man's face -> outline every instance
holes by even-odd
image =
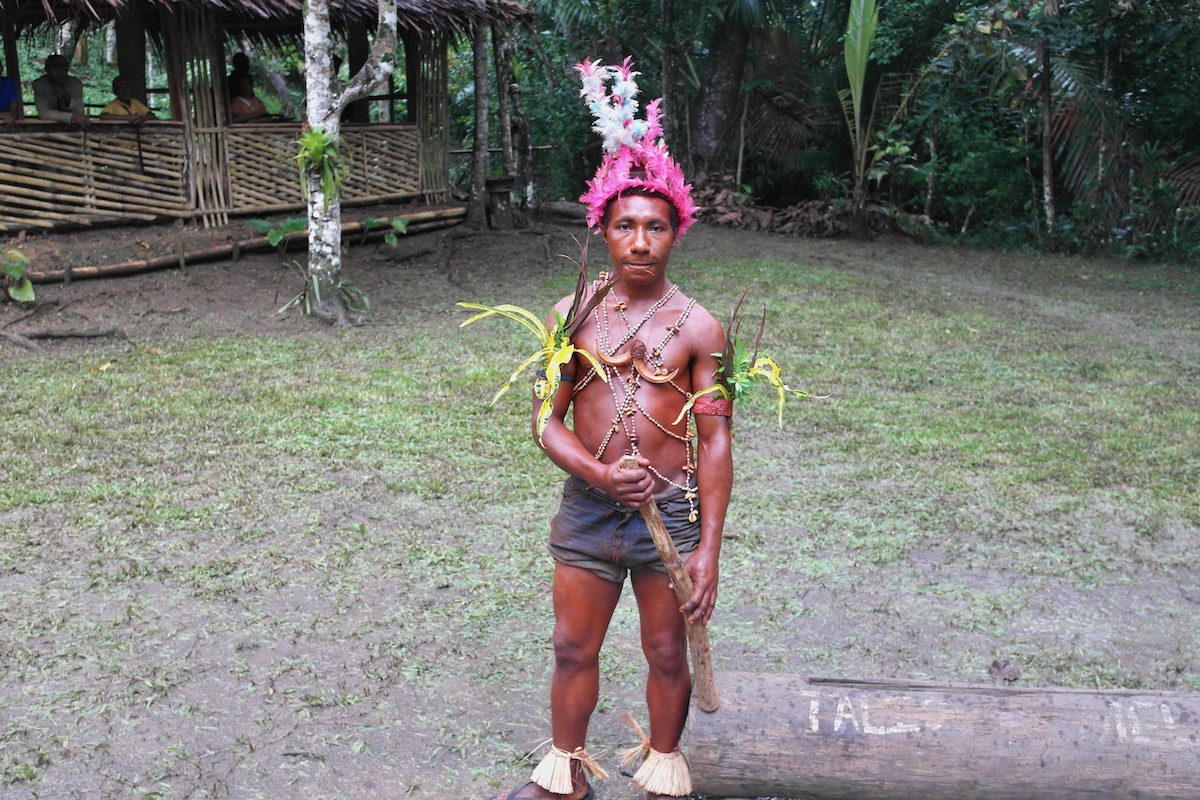
[[[121,82],[116,85],[115,90],[115,94],[117,98],[124,101],[129,101],[132,97],[132,85],[127,82]]]
[[[48,74],[55,83],[62,83],[68,75],[69,67],[64,64],[57,63],[49,65],[46,69]]]
[[[675,235],[670,223],[670,204],[664,199],[639,195],[617,197],[612,204],[607,224],[602,232],[608,246],[615,275],[628,282],[651,283],[664,277]]]

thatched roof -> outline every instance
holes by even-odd
[[[282,34],[299,27],[305,0],[0,0],[0,12],[13,17],[17,30],[79,20],[88,25],[105,23],[120,15],[140,10],[144,12],[188,6],[205,6],[220,10],[228,28],[241,29],[275,28]],[[466,33],[477,21],[511,23],[531,17],[533,13],[518,0],[395,0],[397,7],[398,25],[401,31]],[[331,0],[331,16],[338,27],[353,27],[365,24],[373,25],[377,17],[376,0]]]

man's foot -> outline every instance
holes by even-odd
[[[489,800],[593,800],[593,792],[590,784],[585,782],[583,787],[578,788],[572,793],[567,795],[551,793],[535,783],[528,782],[514,788],[507,793],[503,793],[495,796]]]

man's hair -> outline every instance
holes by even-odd
[[[69,66],[69,63],[65,57],[59,54],[52,54],[45,59],[45,67],[48,68],[52,66]]]
[[[669,209],[669,222],[673,233],[677,234],[679,229],[680,217],[678,210],[667,195],[662,192],[644,186],[636,185],[624,189],[613,195],[607,202],[600,220],[601,229],[607,228],[610,220],[613,205],[619,197],[638,196],[661,199],[666,202]]]

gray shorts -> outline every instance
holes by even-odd
[[[623,583],[628,572],[647,567],[666,573],[665,568],[639,510],[627,507],[603,492],[572,476],[564,483],[560,508],[551,523],[549,553],[560,563],[587,569],[614,583]],[[697,549],[700,539],[700,523],[687,520],[692,508],[681,489],[674,488],[654,497],[666,527],[683,561]]]

